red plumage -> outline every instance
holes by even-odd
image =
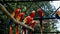
[[[35,15],[35,11],[32,11],[29,16],[28,16],[24,19],[25,23],[24,21],[25,24],[34,28],[35,22],[32,22]],[[29,33],[32,34],[32,32]]]
[[[42,17],[43,11],[40,9],[36,10],[38,11],[38,17]]]
[[[12,26],[10,24],[9,33],[10,34],[12,34]]]
[[[18,31],[18,26],[16,26],[16,34],[20,33]]]
[[[18,16],[19,12],[21,9],[20,8],[16,8],[14,11],[15,15],[14,17],[16,18]]]
[[[30,22],[32,22],[32,18],[29,16],[28,16],[25,18],[26,22],[25,24],[29,25]]]
[[[28,25],[31,26],[33,29],[35,25],[35,21],[33,21]]]
[[[17,21],[16,17],[17,18],[18,18],[19,12],[21,9],[20,8],[16,8],[14,11],[15,14],[14,17]],[[16,26],[16,34],[18,34],[18,26]]]
[[[18,18],[19,11],[21,11],[21,9],[20,8],[16,8],[12,13],[11,16],[15,18],[15,19]],[[10,26],[10,34],[12,34],[12,26]],[[18,26],[16,26],[16,34],[18,34]]]
[[[38,17],[42,17],[44,13],[43,13],[42,9],[39,8],[37,11],[38,11]],[[40,32],[42,32],[42,23],[40,21]]]
[[[19,14],[20,20],[20,22],[22,22],[24,18],[24,12],[22,12]]]
[[[33,27],[34,22],[33,24],[32,22],[35,15],[35,11],[32,11],[30,14],[30,16],[27,16],[24,20],[27,22],[25,24],[29,25]]]
[[[31,17],[33,18],[35,15],[35,11],[32,11],[30,14]]]

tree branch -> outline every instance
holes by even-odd
[[[60,9],[60,7],[56,9],[55,12],[50,16],[52,16],[56,13],[58,9]]]
[[[15,22],[13,23],[16,23],[27,28],[31,29],[33,31],[35,30],[33,28],[22,23],[18,21],[13,17],[11,15],[1,3],[0,5],[0,9],[8,16]]]

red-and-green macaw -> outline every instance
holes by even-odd
[[[28,16],[24,19],[24,23],[29,26],[34,27],[35,23],[34,25],[35,22],[32,22],[35,15],[35,11],[32,11],[29,16]],[[32,34],[32,31],[30,31],[30,34]],[[25,31],[26,33],[26,28]]]
[[[16,19],[17,20],[21,22],[23,22],[24,16],[24,12],[20,12]]]
[[[21,8],[17,8],[12,12],[11,16],[15,18],[16,19],[19,13],[20,9]],[[9,23],[10,27],[10,31],[9,29],[10,33],[8,34],[12,34],[12,21],[11,19]],[[18,33],[18,26],[16,26],[16,34]]]
[[[40,9],[37,9],[38,17],[42,18],[42,17],[44,14],[42,10],[43,9],[38,8]],[[40,20],[40,32],[42,32],[42,24]]]

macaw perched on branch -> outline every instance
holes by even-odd
[[[20,9],[21,8],[17,8],[12,12],[11,16],[15,18],[16,19],[19,13]],[[11,19],[9,23],[10,25],[10,34],[12,34],[12,28],[11,23],[12,25],[12,21]],[[16,26],[16,34],[18,33],[18,26]]]
[[[19,21],[20,20],[15,18],[19,18],[20,17],[16,17],[20,14],[18,13],[22,10],[19,8],[18,8],[14,10],[15,14],[14,18]],[[20,34],[18,32],[18,24],[14,24],[16,25],[16,34]]]
[[[23,22],[25,12],[24,14],[24,12],[20,12],[17,19],[18,20],[21,22]],[[22,34],[24,33],[23,29],[22,31]]]
[[[38,10],[37,8],[38,17],[42,18],[42,17],[44,14],[41,8],[39,8]],[[42,24],[40,19],[40,31],[42,34]]]
[[[29,25],[29,24],[32,20],[33,19],[29,16],[28,16],[24,19],[24,23],[27,25]],[[26,28],[24,27],[22,27],[22,34],[26,34]]]
[[[24,23],[29,26],[34,27],[35,23],[36,22],[32,22],[35,15],[35,11],[32,11],[29,16],[28,16],[24,19]],[[30,31],[30,34],[32,34],[32,31]],[[26,33],[26,28],[25,31]],[[27,31],[29,32],[28,29]]]
[[[60,10],[59,10],[54,14],[56,14],[56,18],[60,18]]]

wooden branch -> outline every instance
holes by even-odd
[[[16,23],[27,28],[31,29],[33,32],[34,30],[32,27],[28,26],[25,24],[18,21],[13,17],[11,15],[1,3],[0,5],[0,9],[8,16],[15,22],[13,23]]]

